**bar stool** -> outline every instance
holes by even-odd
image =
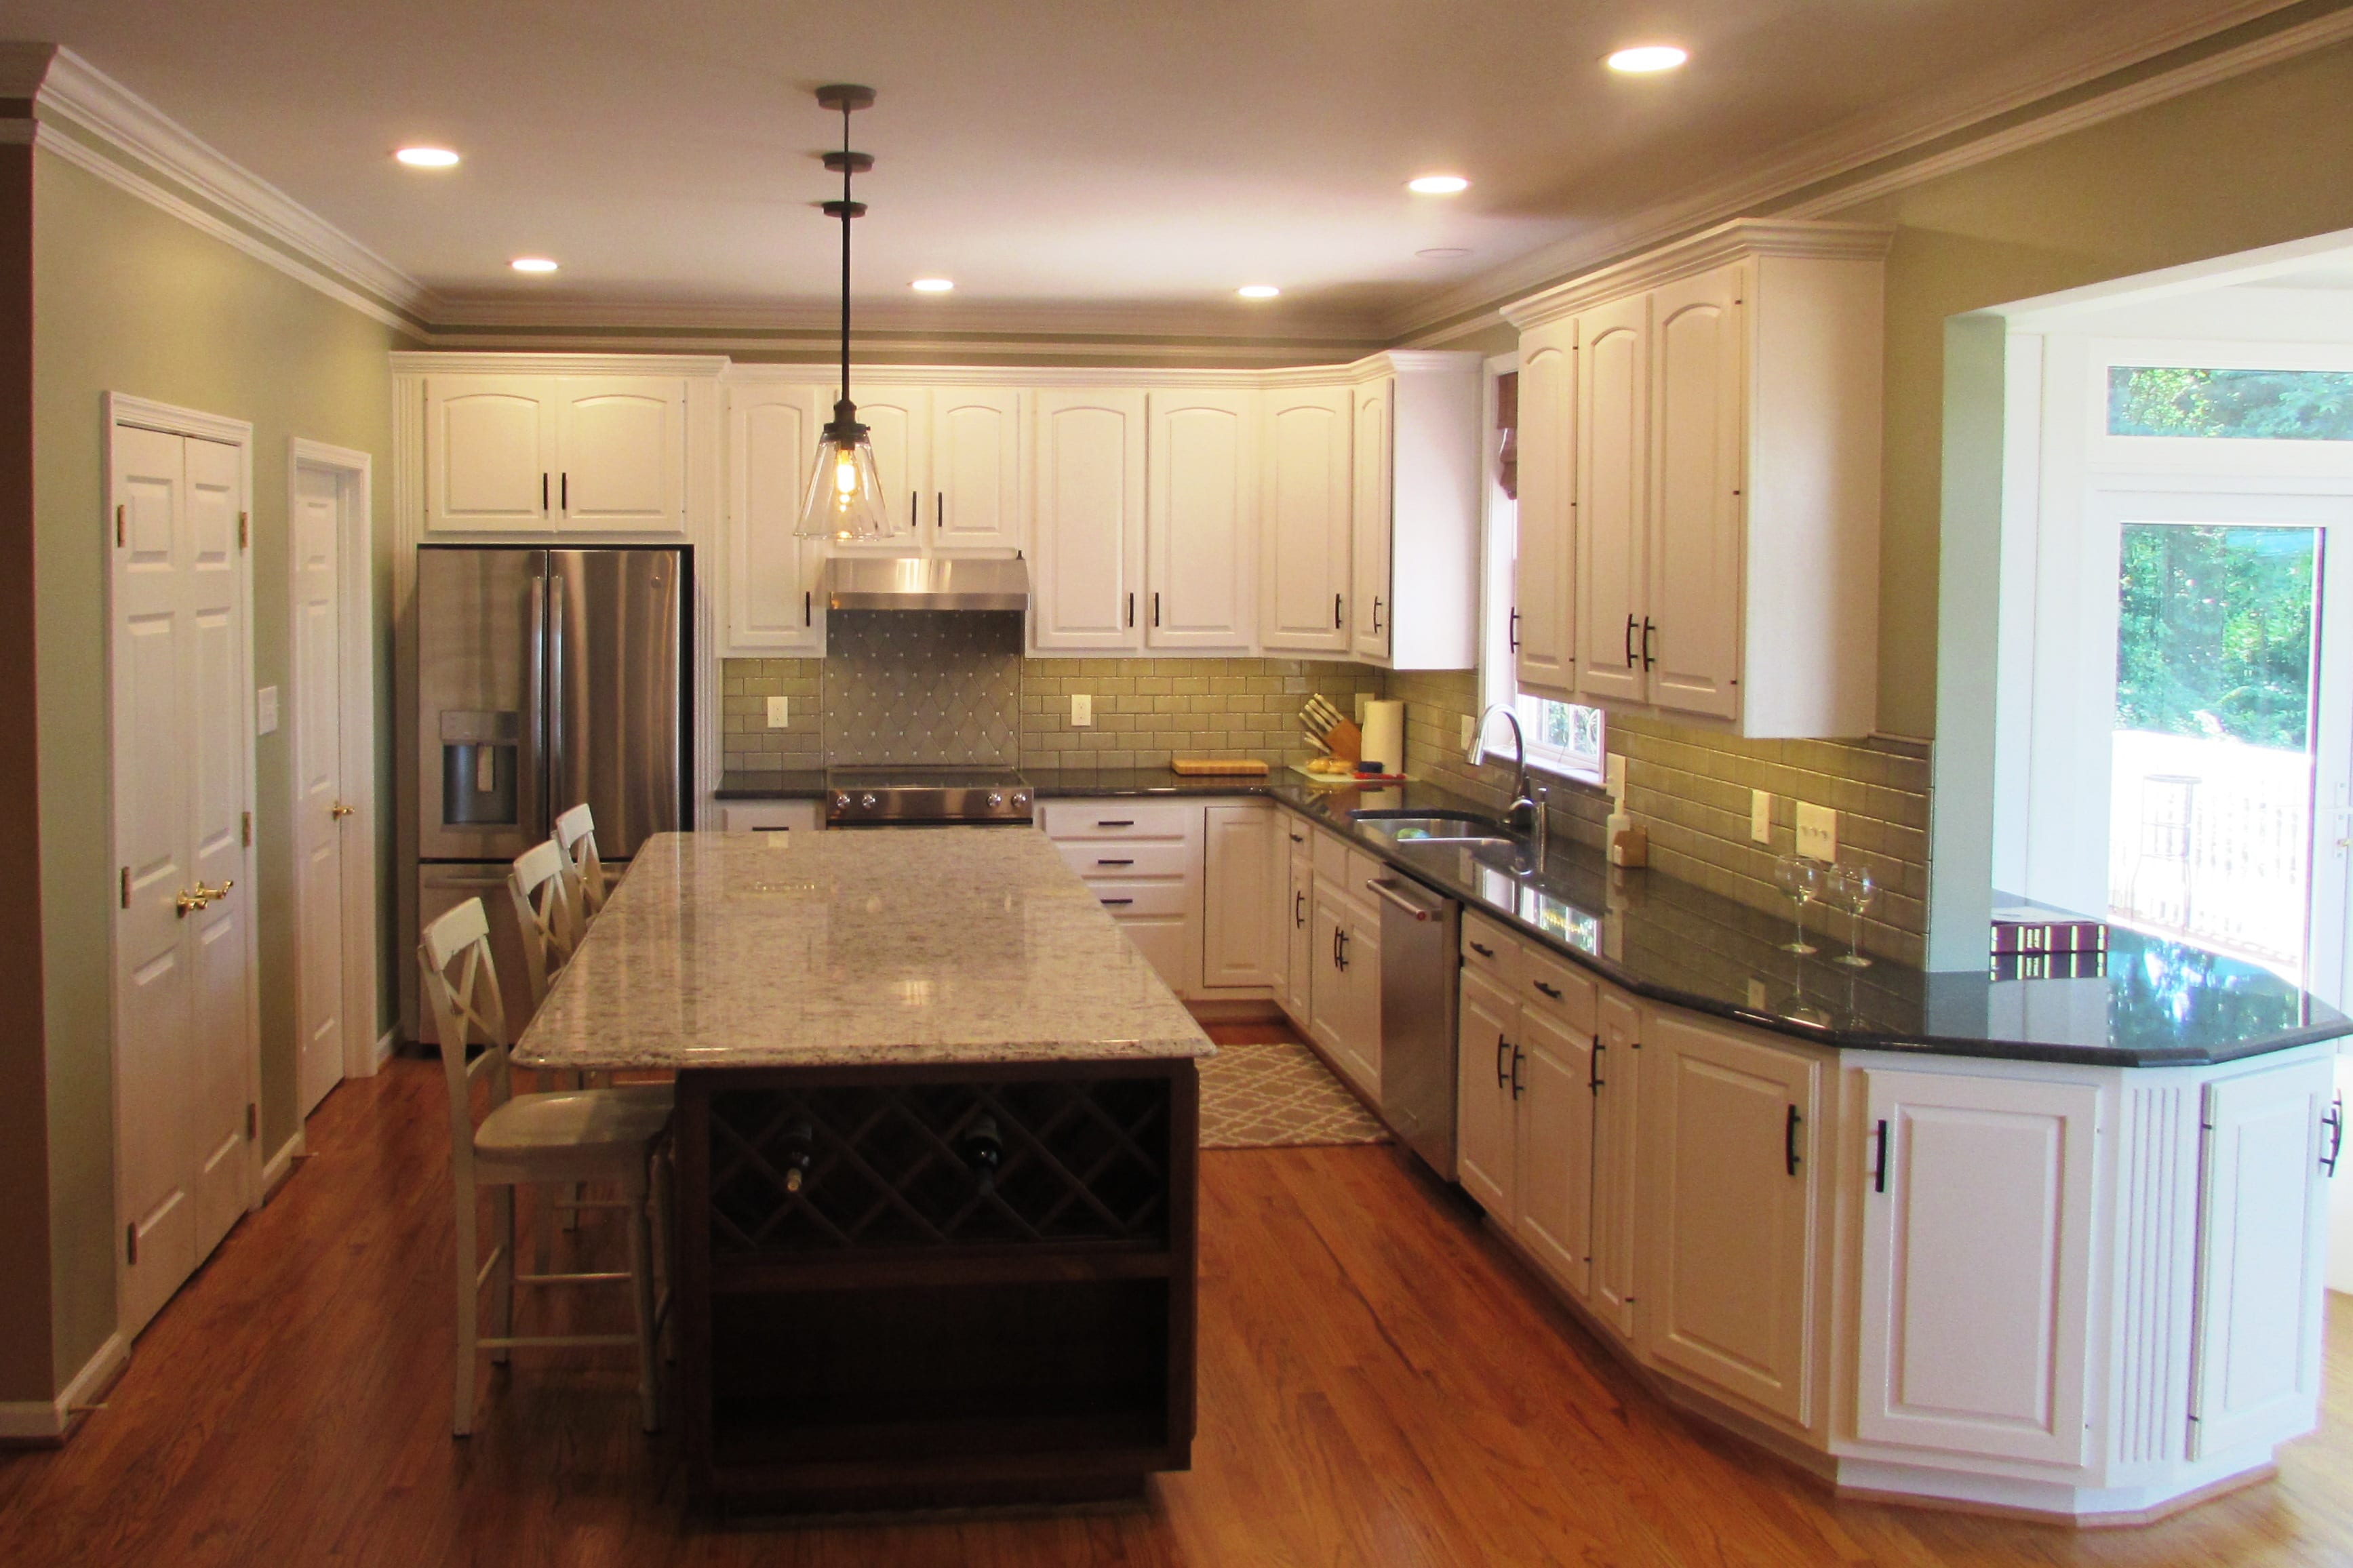
[[[667,1107],[607,1089],[515,1096],[511,1091],[508,1037],[482,904],[470,898],[427,926],[417,952],[450,1094],[458,1306],[453,1433],[462,1437],[471,1431],[479,1352],[504,1363],[513,1347],[635,1346],[642,1422],[649,1432],[658,1427],[656,1332],[662,1310],[654,1295],[654,1195],[658,1152],[670,1123]],[[525,1184],[551,1186],[588,1182],[615,1183],[628,1211],[629,1266],[626,1272],[516,1273],[514,1187]],[[513,1331],[514,1287],[623,1282],[631,1286],[633,1333],[517,1336]],[[493,1186],[494,1247],[487,1260],[479,1258],[477,1191]],[[492,1287],[492,1334],[479,1332],[480,1294],[485,1282]],[[479,1125],[472,1120],[472,1089],[479,1078],[489,1079],[487,1112]],[[471,1064],[466,1058],[470,1043],[484,1047]]]
[[[554,823],[554,839],[576,872],[585,918],[591,921],[601,911],[610,889],[596,845],[595,823],[590,806],[585,802],[564,811]]]

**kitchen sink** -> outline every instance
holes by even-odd
[[[1363,810],[1348,814],[1358,829],[1400,847],[1424,843],[1453,847],[1471,847],[1486,844],[1518,844],[1518,838],[1496,820],[1465,813],[1443,811]]]

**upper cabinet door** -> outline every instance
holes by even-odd
[[[682,380],[638,377],[596,378],[561,377],[556,405],[558,458],[554,512],[561,528],[573,531],[684,532],[686,387]]]
[[[1145,642],[1154,648],[1247,649],[1251,642],[1250,574],[1259,515],[1254,394],[1245,391],[1150,394],[1150,478],[1147,524],[1149,601]]]
[[[2089,1084],[2000,1079],[1952,1074],[1867,1070],[1861,1204],[1863,1211],[1856,1431],[1864,1441],[2071,1467],[2084,1462],[2095,1166],[2100,1089]]]
[[[727,541],[729,555],[728,641],[736,650],[820,650],[823,638],[823,607],[817,593],[825,542],[798,540],[793,534],[809,482],[818,434],[826,417],[825,394],[814,386],[738,385],[729,390]]]
[[[1020,542],[1020,394],[1013,388],[942,387],[932,390],[931,492],[922,531],[931,548],[943,551],[1018,549]]]
[[[868,426],[875,457],[880,498],[888,516],[909,525],[910,531],[881,541],[839,542],[829,546],[834,553],[910,555],[923,552],[931,535],[937,504],[933,494],[931,465],[933,430],[930,420],[931,395],[929,389],[890,386],[860,392],[853,377],[852,389],[859,422]],[[829,420],[833,390],[820,395]]]
[[[1143,550],[1145,479],[1145,398],[1142,391],[1050,389],[1036,394],[1036,487],[1031,535],[1034,581],[1030,614],[1031,639],[1037,649],[1125,649],[1138,647],[1138,570]]]
[[[429,378],[426,403],[427,531],[539,532],[554,528],[557,382],[552,377],[465,375]]]
[[[1577,559],[1575,576],[1578,595],[1574,613],[1578,690],[1583,694],[1636,701],[1645,699],[1645,637],[1655,647],[1655,629],[1646,627],[1645,541],[1649,297],[1645,294],[1614,303],[1583,315],[1577,374]]]
[[[1351,650],[1357,658],[1383,664],[1389,658],[1396,601],[1392,584],[1393,495],[1391,459],[1396,380],[1387,377],[1354,389],[1354,429],[1351,497],[1354,581]]]
[[[1350,576],[1352,396],[1346,387],[1281,388],[1265,394],[1261,456],[1263,520],[1261,584],[1261,643],[1267,650],[1345,654],[1350,645],[1345,607]]]
[[[1734,265],[1670,284],[1652,293],[1652,452],[1647,608],[1656,628],[1648,671],[1651,700],[1661,708],[1726,719],[1736,716],[1742,624],[1744,338],[1740,321],[1742,268]]]
[[[1530,331],[1522,338],[1517,423],[1518,531],[1512,636],[1519,689],[1563,700],[1574,698],[1576,675],[1572,637],[1576,539],[1574,500],[1576,323],[1573,320]]]

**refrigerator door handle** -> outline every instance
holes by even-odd
[[[546,728],[549,747],[542,775],[545,793],[544,819],[552,828],[554,817],[561,808],[554,798],[557,780],[565,776],[564,762],[565,747],[564,729],[565,689],[565,584],[561,575],[551,571],[547,579],[550,626],[546,647],[549,670]]]
[[[526,657],[529,684],[525,721],[530,727],[534,765],[517,782],[519,812],[526,835],[551,831],[545,809],[545,782],[548,752],[545,719],[548,684],[546,621],[548,595],[553,583],[543,566],[532,580],[530,622]],[[540,814],[534,819],[529,814],[534,810]]]

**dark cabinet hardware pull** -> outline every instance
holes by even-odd
[[[2344,1137],[2345,1124],[2343,1101],[2341,1093],[2333,1097],[2331,1110],[2323,1120],[2323,1125],[2331,1131],[2327,1155],[2322,1163],[2322,1168],[2331,1179],[2335,1175]]]
[[[1335,926],[1332,941],[1332,961],[1336,970],[1343,967],[1340,950],[1341,940],[1344,934],[1342,930]]]
[[[1874,1193],[1883,1194],[1886,1191],[1889,1130],[1889,1121],[1883,1118],[1876,1121],[1875,1132],[1876,1152],[1873,1181]]]
[[[550,499],[550,488],[549,474],[543,472],[543,490],[542,506],[543,514],[549,510]]]
[[[1102,898],[1101,902],[1108,906],[1124,906],[1132,904],[1134,900],[1131,897],[1124,898]]]
[[[1499,1032],[1496,1053],[1496,1072],[1498,1088],[1505,1087],[1509,1081],[1505,1053],[1514,1050],[1504,1036]]]
[[[1535,989],[1552,1000],[1557,1001],[1562,999],[1564,994],[1559,990],[1540,980],[1532,982]]]
[[[1135,612],[1134,593],[1130,592],[1126,595],[1125,625],[1130,628],[1134,628]]]
[[[1510,613],[1508,623],[1509,649],[1515,653],[1521,647],[1517,629],[1522,614],[1514,607]]]
[[[1597,1035],[1593,1039],[1593,1047],[1589,1068],[1589,1090],[1597,1095],[1606,1083],[1601,1075],[1602,1058],[1606,1047]]]
[[[813,597],[811,592],[804,591],[804,627],[813,625]]]
[[[1785,1163],[1787,1173],[1794,1177],[1798,1173],[1799,1159],[1798,1145],[1799,1128],[1801,1119],[1798,1106],[1791,1105],[1788,1107],[1785,1125]]]
[[[1474,940],[1469,943],[1472,950],[1485,958],[1492,959],[1495,956],[1494,952],[1483,944]]]
[[[1152,623],[1155,628],[1161,626],[1161,595],[1158,591],[1155,591],[1152,596],[1153,602],[1153,618]]]
[[[1335,625],[1336,630],[1344,625],[1342,613],[1343,598],[1341,594],[1335,592]]]
[[[1296,833],[1289,834],[1290,841],[1295,844],[1304,842],[1303,835]]]
[[[1630,613],[1627,618],[1624,640],[1625,666],[1630,668],[1635,667],[1636,656],[1633,646],[1633,640],[1637,626],[1636,617]]]
[[[1381,615],[1384,600],[1377,595],[1373,601],[1372,622],[1371,631],[1375,635],[1378,635],[1382,629],[1381,623]]]
[[[561,509],[568,515],[568,470],[560,475],[559,483],[559,499]]]
[[[944,492],[935,492],[935,529],[944,530]]]
[[[1303,928],[1306,925],[1303,890],[1294,890],[1294,927]]]
[[[1351,967],[1347,952],[1350,933],[1344,928],[1335,930],[1338,950],[1337,966],[1344,971]]]
[[[1100,866],[1131,866],[1134,864],[1134,858],[1100,858],[1096,863]]]
[[[1127,827],[1134,825],[1134,819],[1098,819],[1095,825],[1099,827]]]
[[[1511,1071],[1511,1080],[1512,1097],[1515,1101],[1521,1098],[1525,1090],[1525,1086],[1521,1077],[1521,1068],[1525,1058],[1525,1054],[1514,1046]]]
[[[1647,616],[1641,623],[1642,668],[1647,670],[1653,667],[1655,659],[1651,651],[1651,641],[1655,626]]]
[[[919,507],[920,500],[919,492],[911,492],[910,504],[910,530],[918,529],[920,525]]]

